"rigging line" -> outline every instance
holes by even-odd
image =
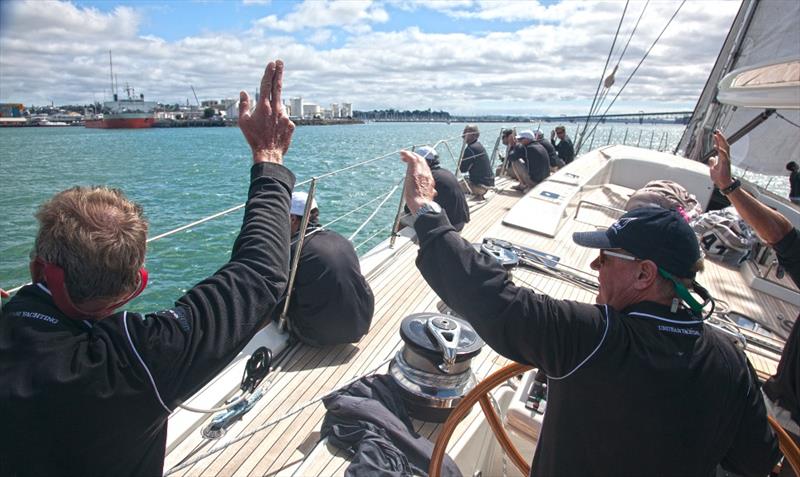
[[[585,136],[585,132],[588,127],[589,119],[595,106],[599,92],[604,80],[606,71],[612,55],[619,33],[622,24],[629,4],[629,0],[626,0],[626,3],[616,31],[615,36],[608,54],[604,68],[598,83],[589,114],[587,117],[584,127],[580,135],[579,142],[577,146],[576,155],[578,154],[582,145],[582,140]]]
[[[776,115],[777,116],[785,121],[790,124],[798,128],[800,128],[800,125],[796,123],[795,123],[776,111],[775,113]]]
[[[393,195],[398,188],[402,180],[398,184],[394,186],[375,209],[359,227],[352,233],[348,239],[352,242],[353,240],[358,234],[375,216],[380,210],[383,206]]]
[[[686,2],[686,0],[683,0],[679,6],[673,14],[657,37],[648,49],[633,71],[620,89],[614,97],[609,105],[594,125],[590,134],[592,134],[613,105],[627,85],[634,76],[647,57],[663,35]]]
[[[616,66],[619,66],[637,29],[642,18],[649,4],[649,0],[647,0],[637,20],[625,46],[619,58],[616,63]]]
[[[357,250],[375,237],[381,233],[383,233],[388,230],[392,228],[393,224],[391,224],[387,226],[380,229],[356,246],[355,245],[354,249]]]
[[[166,477],[185,468],[192,466],[200,461],[221,451],[236,443],[249,438],[261,431],[274,426],[287,419],[318,403],[338,390],[347,386],[362,378],[373,374],[392,360],[392,356],[381,362],[379,365],[369,370],[365,373],[357,376],[323,395],[306,402],[276,419],[265,423],[257,427],[251,431],[241,435],[227,442],[223,445],[212,449],[170,469],[162,475]]]

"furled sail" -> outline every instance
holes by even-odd
[[[678,146],[677,152],[693,159],[698,159],[711,148],[711,132],[717,128],[728,134],[733,133],[768,108],[778,110],[767,121],[754,129],[731,148],[733,163],[745,170],[772,175],[786,174],[785,166],[788,161],[800,161],[800,104],[796,104],[800,91],[800,69],[797,62],[790,61],[800,58],[800,2],[792,1],[744,0],[696,107],[691,120]],[[768,68],[782,63],[784,67]]]

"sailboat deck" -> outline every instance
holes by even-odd
[[[403,346],[398,332],[401,319],[413,313],[437,310],[438,298],[421,276],[415,265],[417,246],[411,244],[399,248],[392,260],[367,275],[375,297],[375,312],[371,331],[357,344],[318,348],[299,345],[294,348],[266,394],[245,417],[217,441],[208,441],[196,430],[168,455],[164,469],[169,469],[216,448],[223,449],[171,475],[339,475],[349,465],[344,453],[329,446],[316,446],[325,409],[321,402],[303,406],[361,375],[387,371],[388,360]],[[562,264],[587,271],[597,252],[577,246],[571,240],[572,233],[607,226],[619,215],[612,210],[584,206],[576,220],[574,205],[567,209],[567,219],[555,237],[551,238],[502,224],[501,218],[522,196],[509,188],[511,181],[499,181],[497,194],[481,204],[472,203],[472,219],[462,232],[463,238],[478,243],[485,237],[496,237],[560,256]],[[706,270],[698,279],[717,297],[723,297],[729,308],[750,316],[767,317],[779,312],[793,320],[799,310],[785,303],[749,289],[738,271],[715,263],[708,263]],[[594,294],[567,282],[522,269],[515,269],[512,274],[516,283],[559,298],[593,302]],[[588,190],[582,199],[619,208],[631,190],[615,186],[603,186]],[[485,346],[480,355],[473,360],[473,368],[479,380],[508,362]],[[775,371],[777,355],[749,354],[762,377]],[[465,437],[465,430],[479,418],[478,409],[459,426],[451,441],[451,448]],[[419,421],[415,423],[420,434],[435,440],[439,426]],[[275,424],[231,445],[225,443],[259,429],[271,421]],[[276,420],[302,407],[300,411],[278,422]]]

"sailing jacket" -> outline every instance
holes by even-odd
[[[540,143],[532,142],[526,146],[522,144],[517,144],[509,155],[510,161],[522,160],[526,163],[531,181],[538,184],[547,178],[550,174],[550,160],[546,149]]]
[[[359,261],[352,244],[345,238],[334,231],[323,229],[317,224],[312,224],[303,244],[288,311],[290,328],[303,342],[318,346],[357,342],[368,332],[374,311],[374,296],[368,283],[361,273]]]
[[[459,186],[456,178],[449,170],[443,169],[437,164],[432,164],[429,162],[437,194],[434,201],[440,205],[446,213],[450,222],[457,231],[461,231],[466,223],[470,222],[470,215],[469,208],[464,194]]]
[[[491,169],[491,163],[485,149],[480,142],[476,141],[466,146],[464,150],[463,157],[459,170],[463,173],[469,172],[469,180],[473,183],[479,184],[487,187],[491,187],[495,185],[494,175]]]
[[[573,161],[575,153],[573,143],[569,137],[566,136],[562,139],[554,146],[558,154],[559,158],[563,160],[565,164],[569,164]]]
[[[455,233],[443,214],[428,213],[420,216],[414,225],[421,243],[416,265],[435,292],[453,309],[468,321],[491,348],[511,360],[540,367],[550,378],[547,411],[533,463],[532,476],[640,475],[713,475],[717,464],[743,475],[767,475],[779,457],[777,442],[767,421],[765,406],[753,372],[743,353],[721,334],[682,310],[671,314],[669,307],[644,301],[625,310],[555,299],[515,285],[506,271],[493,259],[474,251],[471,245]]]
[[[560,164],[559,157],[555,148],[552,143],[548,140],[544,138],[537,142],[543,146],[547,152],[549,160],[549,165],[551,168],[564,166],[565,162]]]
[[[173,308],[145,315],[121,311],[98,321],[80,321],[67,318],[54,306],[45,283],[26,286],[3,308],[0,320],[0,412],[3,422],[0,445],[0,475],[161,476],[164,462],[168,415],[179,403],[191,396],[230,362],[267,320],[286,287],[289,255],[289,204],[295,176],[284,166],[266,163],[253,165],[243,225],[233,247],[230,261],[213,275],[196,285],[177,301]]]
[[[775,375],[771,377],[764,385],[764,391],[770,399],[789,411],[794,421],[800,425],[800,315],[796,319],[786,343]],[[784,267],[796,285],[800,288],[800,233],[798,229],[794,229],[777,243],[774,246],[780,265]]]

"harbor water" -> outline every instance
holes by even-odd
[[[8,290],[29,281],[28,263],[37,227],[34,215],[38,206],[56,192],[75,185],[107,185],[123,189],[129,198],[143,205],[152,237],[243,203],[246,199],[251,155],[238,128],[194,128],[126,130],[105,130],[68,127],[64,128],[0,128],[0,228],[0,287]],[[443,166],[453,171],[460,148],[463,123],[371,123],[360,125],[311,126],[298,128],[284,163],[297,175],[298,182],[415,145],[431,144],[450,137],[449,148],[443,145],[438,148]],[[129,310],[145,312],[165,308],[195,283],[213,273],[226,262],[242,219],[242,209],[149,244],[146,265],[150,273],[150,283],[144,293],[128,306]],[[382,159],[320,180],[316,191],[323,225],[372,199],[374,203],[330,226],[349,238],[375,210],[385,196],[394,191],[372,220],[351,239],[361,255],[388,236],[399,200],[405,168],[396,153]],[[683,125],[644,125],[606,124],[597,128],[593,148],[612,142],[673,151],[683,131]],[[536,124],[481,123],[481,141],[490,153],[502,127],[534,128]],[[787,178],[779,178],[770,187],[785,196]],[[578,124],[567,124],[568,135],[573,136]],[[555,124],[540,124],[547,136]]]

